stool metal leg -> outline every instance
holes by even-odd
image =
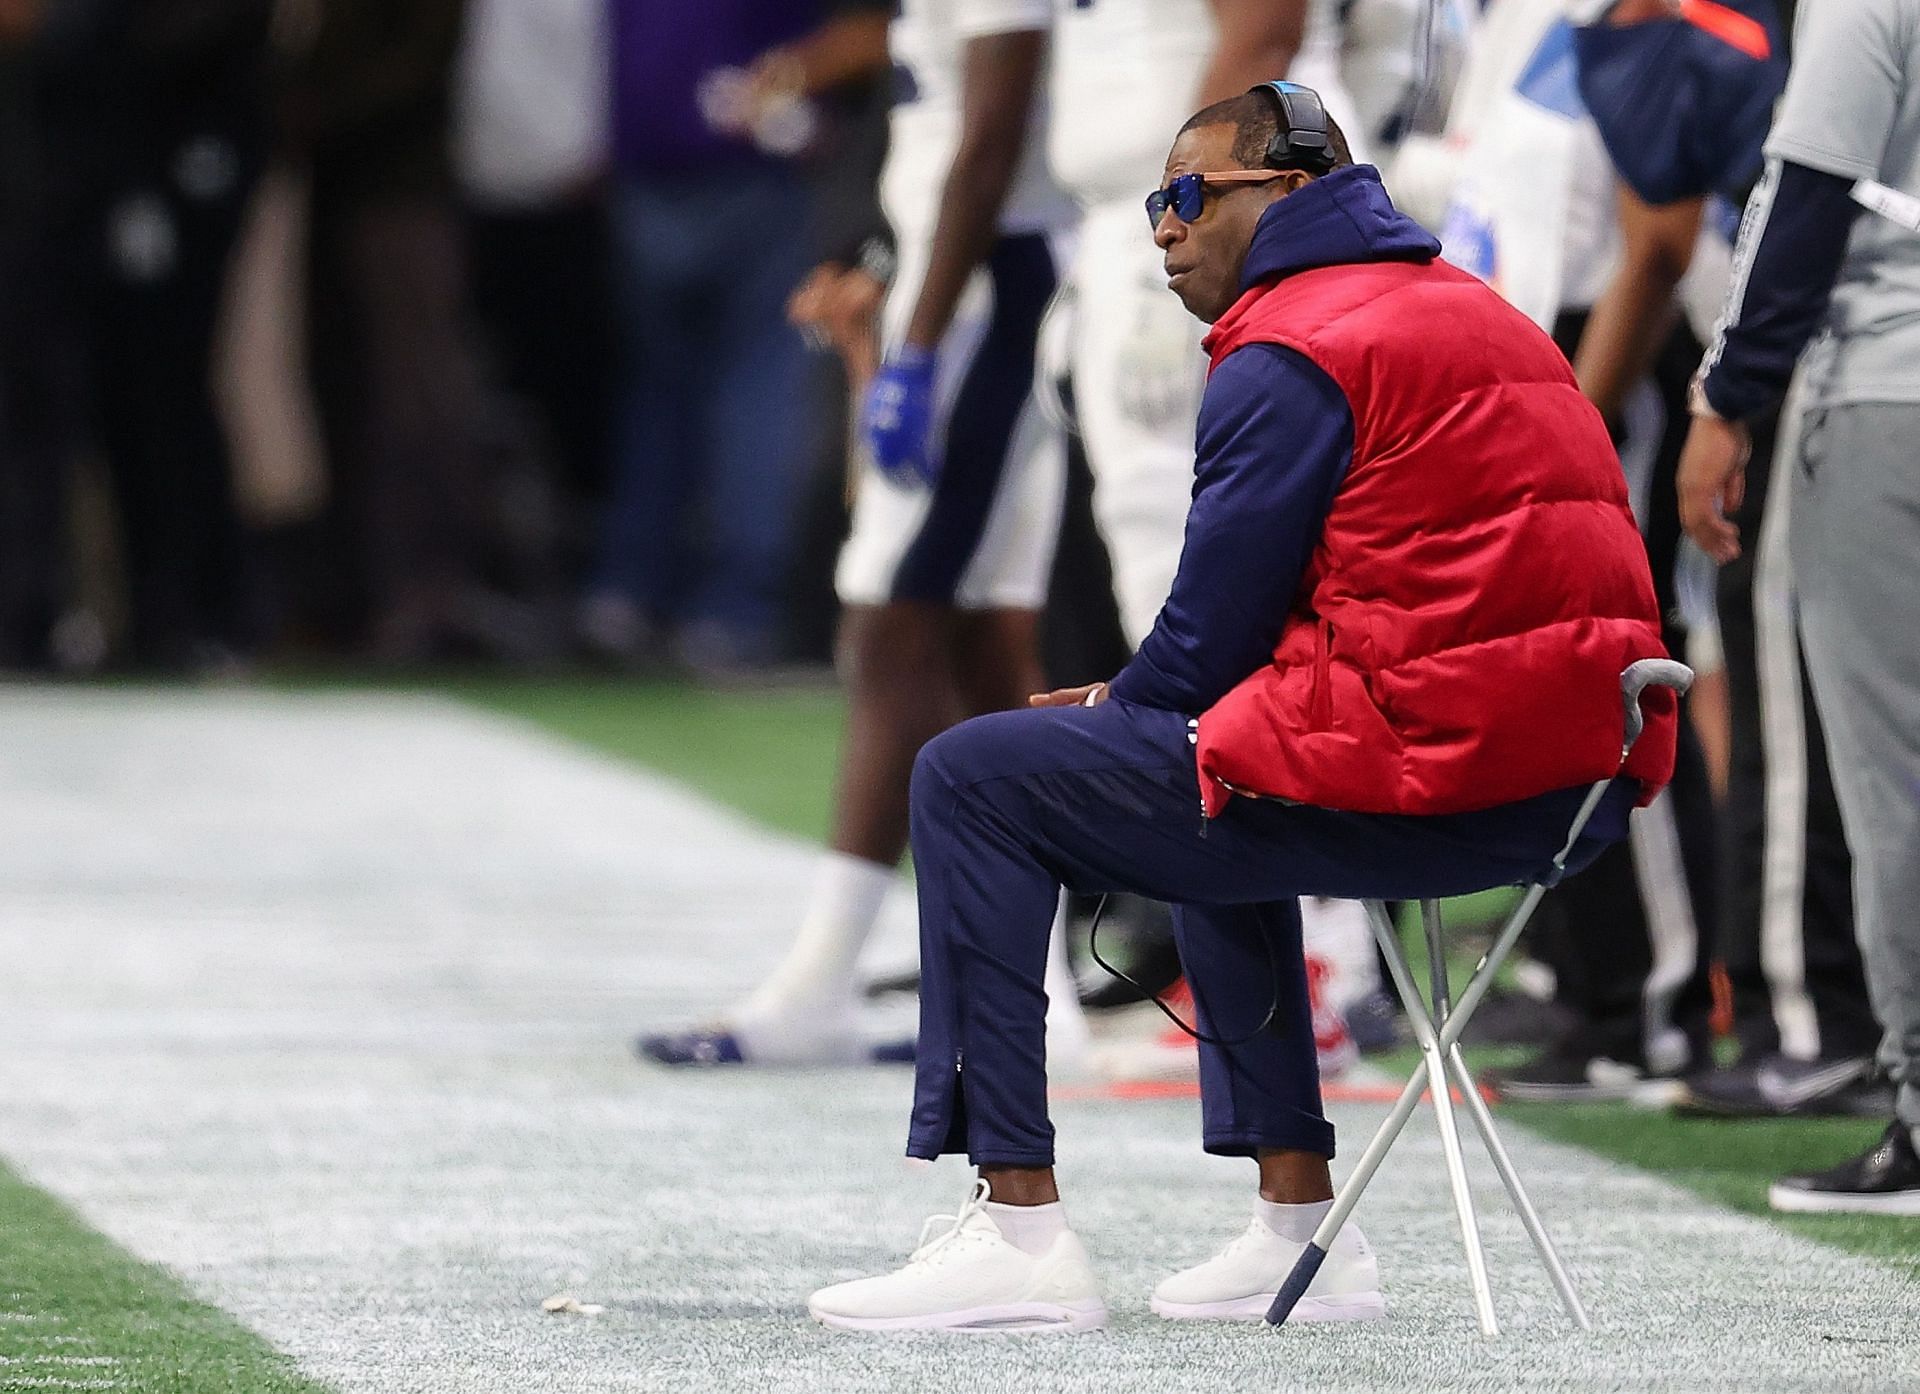
[[[1591,1324],[1569,1277],[1512,1163],[1487,1106],[1457,1044],[1448,1045],[1445,1052],[1447,1068],[1457,1086],[1491,1160],[1572,1320],[1583,1330],[1591,1330]],[[1439,902],[1430,898],[1420,903],[1429,957],[1431,991],[1435,1019],[1443,1029],[1451,1012],[1448,970],[1445,954],[1444,927]]]
[[[1469,1112],[1568,1311],[1582,1329],[1591,1329],[1589,1320],[1495,1130],[1490,1113],[1456,1043],[1550,885],[1558,882],[1580,837],[1614,778],[1610,776],[1591,785],[1548,874],[1531,885],[1471,974],[1456,1006],[1451,1003],[1444,962],[1443,934],[1437,902],[1422,901],[1433,980],[1433,1010],[1428,1013],[1413,982],[1403,949],[1381,901],[1363,902],[1423,1053],[1423,1069],[1414,1073],[1277,1294],[1265,1318],[1274,1326],[1284,1322],[1322,1265],[1328,1249],[1410,1117],[1418,1100],[1423,1073],[1431,1089],[1460,1219],[1482,1331],[1493,1336],[1498,1330],[1451,1104],[1449,1076],[1459,1082]],[[1659,684],[1683,695],[1694,678],[1691,670],[1671,660],[1635,661],[1622,675],[1624,722],[1621,769],[1645,726],[1639,699],[1646,687]]]
[[[1283,1324],[1316,1275],[1335,1237],[1348,1218],[1414,1111],[1423,1089],[1424,1072],[1415,1070],[1386,1119],[1371,1140],[1345,1183],[1339,1188],[1332,1207],[1278,1291],[1265,1319],[1269,1324]]]
[[[1426,1071],[1417,1068],[1336,1197],[1335,1203],[1276,1295],[1266,1318],[1270,1324],[1282,1325],[1311,1283],[1337,1233],[1349,1217],[1417,1105]],[[1478,965],[1439,1032],[1439,1045],[1450,1052],[1548,888],[1538,882],[1529,888]],[[1390,965],[1397,954],[1406,980],[1395,978],[1411,1019],[1419,1019],[1423,1005],[1411,982],[1398,938],[1388,920],[1384,937],[1370,914],[1370,922]],[[1583,826],[1603,786],[1596,786],[1575,822],[1575,834]]]
[[[1420,904],[1429,960],[1430,993],[1433,1019],[1438,1027],[1444,1027],[1446,1019],[1451,1011],[1451,993],[1443,934],[1444,930],[1439,903],[1436,899],[1423,899]]]
[[[1496,1130],[1493,1118],[1458,1047],[1454,1044],[1447,1051],[1447,1063],[1494,1166],[1569,1315],[1582,1330],[1592,1330],[1591,1323],[1571,1280],[1526,1191]]]
[[[1453,1109],[1445,1052],[1435,1020],[1419,1006],[1421,999],[1405,955],[1383,903],[1372,900],[1364,903],[1397,988],[1408,1006],[1408,1018],[1422,1052],[1464,1245],[1476,1312],[1482,1332],[1490,1337],[1499,1334],[1484,1252]],[[1445,975],[1444,961],[1436,965],[1437,981]],[[1437,911],[1430,919],[1430,935],[1437,917]]]

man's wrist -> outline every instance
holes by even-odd
[[[1690,382],[1688,397],[1688,409],[1691,416],[1698,419],[1731,423],[1732,419],[1722,414],[1713,404],[1707,391],[1705,374],[1696,374]]]
[[[904,341],[886,356],[885,362],[887,366],[913,371],[925,370],[932,365],[936,357],[935,350]]]

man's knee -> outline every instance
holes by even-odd
[[[915,818],[937,816],[963,798],[970,797],[987,781],[1015,772],[1018,764],[1018,723],[1032,720],[1032,712],[1000,712],[974,718],[958,724],[924,744],[915,760],[911,784],[911,797]]]
[[[976,723],[969,721],[950,728],[925,743],[915,759],[911,782],[911,798],[914,811],[930,810],[934,801],[965,787],[972,782],[971,772],[978,763],[977,741],[968,728]]]

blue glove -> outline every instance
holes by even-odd
[[[934,411],[936,355],[928,350],[904,347],[888,357],[877,372],[866,394],[860,425],[862,437],[878,470],[895,484],[933,486],[939,478],[940,462],[933,457],[929,442]]]

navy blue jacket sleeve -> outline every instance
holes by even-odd
[[[1313,550],[1318,544],[1331,502],[1351,462],[1354,432],[1350,407],[1337,385],[1305,357],[1276,345],[1254,344],[1232,353],[1214,369],[1205,392],[1198,427],[1195,486],[1179,566],[1169,597],[1140,650],[1111,684],[1113,697],[1194,715],[1207,710],[1239,682],[1269,661]]]
[[[1705,363],[1703,390],[1714,411],[1727,419],[1746,419],[1779,404],[1799,357],[1822,321],[1841,266],[1858,206],[1851,199],[1852,180],[1785,161],[1757,188],[1741,231],[1734,276],[1735,293]]]

